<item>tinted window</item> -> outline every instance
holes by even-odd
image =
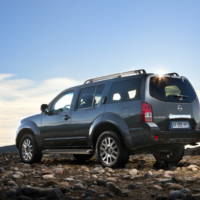
[[[79,109],[92,107],[93,105],[98,106],[100,103],[102,98],[103,88],[104,90],[104,85],[97,85],[99,86],[95,86],[84,88],[82,89],[80,93],[78,103],[78,107]]]
[[[56,101],[53,106],[52,110],[55,111],[62,111],[70,109],[73,97],[73,92],[72,92],[65,94]]]
[[[81,90],[78,102],[78,107],[79,109],[92,107],[93,103],[94,96],[95,92],[95,87],[87,87],[89,88],[84,88]]]
[[[129,79],[117,81],[112,84],[109,98],[109,102],[111,103],[125,101],[131,100],[135,100],[139,99],[140,93],[139,95],[140,90],[140,86],[141,80],[140,78],[132,78],[130,79]]]
[[[176,102],[193,102],[196,97],[195,91],[194,90],[190,83],[186,80],[187,79],[166,77],[162,78],[154,77],[150,79],[150,92],[151,96],[163,101]]]
[[[94,99],[94,105],[97,106],[101,103],[102,96],[104,87],[104,85],[100,85],[96,87],[96,89]]]

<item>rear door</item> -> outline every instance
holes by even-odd
[[[158,125],[161,131],[178,130],[190,130],[195,128],[198,120],[199,120],[199,105],[197,97],[195,92],[193,88],[187,79],[183,77],[175,76],[162,76],[164,77],[151,76],[147,82],[147,94],[146,99],[151,105],[153,109],[153,118],[154,122]]]
[[[87,86],[81,89],[78,98],[75,108],[72,112],[71,125],[72,123],[71,135],[72,135],[74,139],[74,143],[71,145],[74,147],[80,147],[84,148],[89,146],[89,129],[92,123],[100,114],[104,112],[104,106],[101,102],[104,90],[104,84],[98,84],[100,85]]]

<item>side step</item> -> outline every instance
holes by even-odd
[[[43,154],[91,154],[93,153],[93,149],[47,149],[41,152],[45,153]]]

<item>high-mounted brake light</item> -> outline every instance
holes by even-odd
[[[142,103],[142,120],[145,122],[152,122],[153,120],[153,113],[152,106],[150,104],[146,103]]]

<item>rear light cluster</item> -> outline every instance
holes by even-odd
[[[146,103],[142,103],[142,109],[141,107],[142,113],[142,120],[145,122],[152,122],[153,120],[153,113],[152,106],[150,104]]]

